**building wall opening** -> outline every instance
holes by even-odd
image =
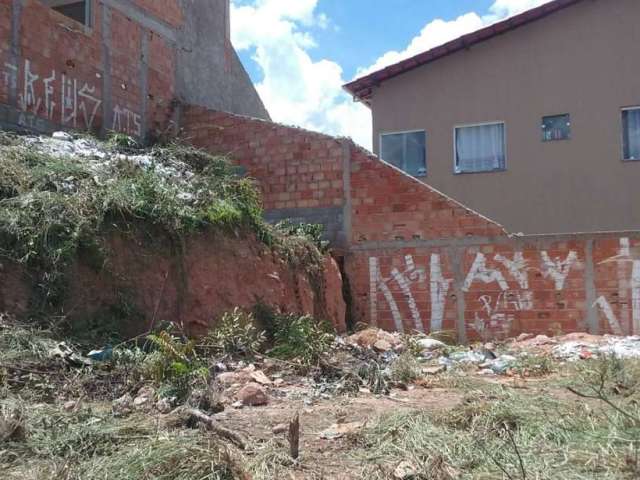
[[[87,26],[91,26],[91,0],[40,0],[53,9],[74,20]]]

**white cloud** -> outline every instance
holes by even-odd
[[[365,147],[370,147],[371,115],[367,108],[354,102],[340,87],[345,83],[342,68],[337,63],[329,60],[313,61],[308,51],[316,45],[306,28],[314,27],[327,28],[331,21],[323,13],[316,13],[317,0],[255,0],[247,5],[232,4],[232,39],[236,49],[253,49],[253,57],[263,73],[263,78],[256,87],[272,117],[276,121],[299,126],[339,136],[350,136]]]
[[[309,31],[312,28],[328,28],[332,20],[317,10],[319,0],[232,0],[231,14],[232,20],[232,40],[238,50],[252,50],[254,59],[262,71],[263,79],[256,86],[274,121],[300,126],[334,135],[349,136],[364,147],[371,148],[371,117],[369,109],[355,102],[340,88],[346,81],[343,77],[343,70],[337,63],[328,59],[314,61],[308,52],[317,45]],[[472,11],[452,20],[437,19],[429,22],[405,48],[399,51],[389,51],[376,60],[372,65],[358,69],[358,76],[380,69],[495,22],[547,2],[551,0],[496,0],[484,15]]]
[[[389,51],[377,59],[376,62],[368,67],[359,69],[356,75],[357,77],[365,75],[435,47],[473,31],[483,27],[485,21],[477,14],[473,12],[461,16],[454,20],[448,21],[437,19],[427,24],[403,51]]]
[[[466,13],[453,20],[436,19],[427,24],[417,36],[413,38],[407,47],[401,51],[390,51],[379,57],[373,65],[358,69],[356,77],[368,74],[438,46],[503,19],[523,12],[527,10],[548,2],[552,0],[495,0],[487,14],[483,15],[473,12]]]

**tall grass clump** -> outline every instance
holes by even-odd
[[[356,440],[361,449],[355,455],[362,464],[362,477],[374,479],[392,478],[394,470],[402,461],[410,464],[416,473],[410,478],[422,479],[495,478],[518,479],[578,480],[587,478],[612,479],[638,478],[636,447],[633,440],[637,432],[637,426],[622,413],[610,408],[603,411],[581,402],[566,402],[546,396],[531,396],[497,388],[473,392],[457,405],[447,410],[435,412],[430,411],[402,410],[387,414],[369,425]]]

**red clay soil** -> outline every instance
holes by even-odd
[[[71,282],[66,288],[63,315],[73,322],[82,322],[89,328],[99,328],[104,323],[113,321],[125,335],[136,335],[167,321],[179,322],[191,333],[197,335],[206,332],[223,313],[237,307],[248,309],[261,302],[285,313],[311,314],[331,322],[339,330],[344,330],[345,304],[342,295],[342,280],[338,266],[332,258],[326,257],[323,277],[319,282],[300,269],[296,269],[266,246],[254,239],[211,232],[200,234],[182,241],[173,241],[161,233],[153,230],[137,229],[133,233],[114,229],[105,236],[105,256],[98,259],[82,254],[66,276]],[[10,264],[0,269],[0,310],[20,316],[26,315],[34,293],[33,276]]]

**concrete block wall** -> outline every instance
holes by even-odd
[[[91,26],[86,26],[59,13],[38,0],[0,0],[0,127],[49,132],[59,129],[87,130],[101,135],[113,130],[141,138],[161,134],[173,127],[176,103],[192,103],[263,118],[268,115],[243,67],[238,60],[228,38],[228,0],[197,2],[189,0],[91,0]],[[207,22],[196,22],[205,17]]]
[[[192,107],[183,113],[184,138],[217,154],[228,154],[258,180],[264,194],[268,217],[275,212],[312,222],[328,208],[341,212],[338,255],[342,256],[351,291],[351,320],[400,331],[454,331],[461,341],[503,338],[526,332],[552,335],[577,331],[589,331],[595,333],[640,334],[640,232],[613,232],[590,234],[513,236],[494,222],[408,176],[345,139],[339,139],[272,123]]]

